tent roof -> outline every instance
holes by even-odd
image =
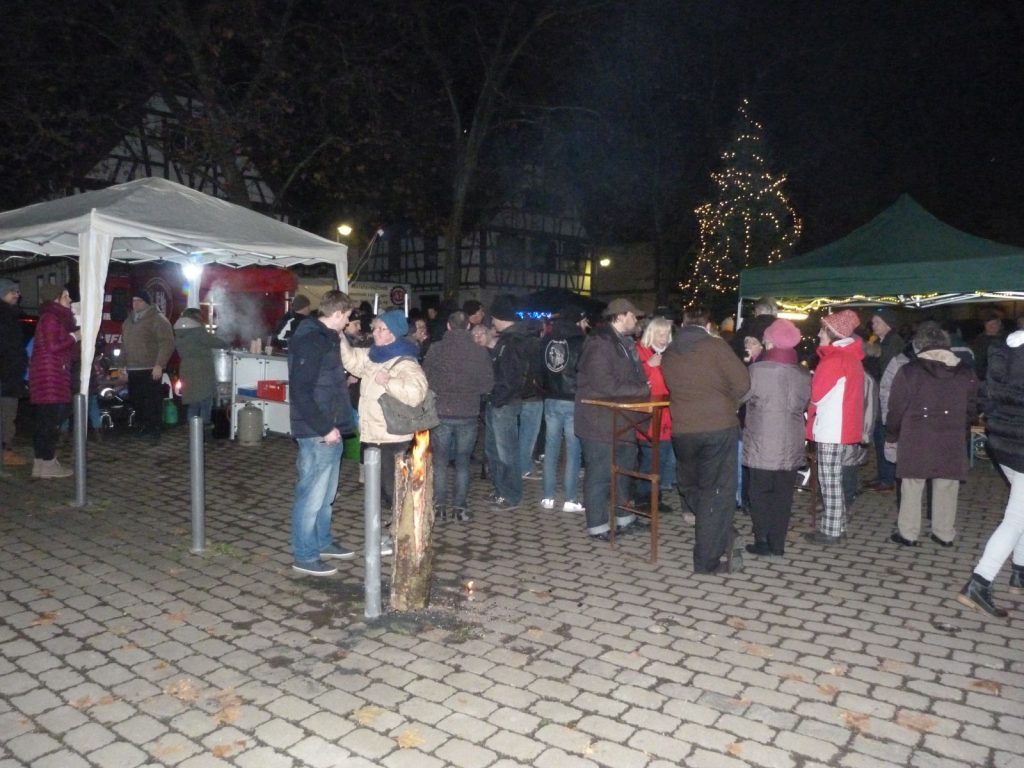
[[[161,178],[145,178],[99,190],[32,205],[0,214],[0,249],[56,256],[79,256],[79,234],[90,231],[114,237],[110,259],[128,262],[163,260],[178,262],[194,261],[239,266],[258,264],[286,266],[315,262],[333,263],[345,273],[347,247],[258,213]]]
[[[947,225],[929,213],[905,193],[891,206],[869,222],[838,241],[771,266],[747,269],[741,273],[740,295],[790,297],[909,296],[927,294],[967,294],[1024,291],[1024,248],[1002,244],[971,235]]]

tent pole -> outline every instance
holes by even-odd
[[[74,395],[73,406],[74,469],[76,495],[74,506],[79,507],[85,507],[87,503],[86,484],[86,460],[87,406],[86,395],[79,393]]]
[[[735,330],[738,331],[742,325],[743,320],[742,315],[742,308],[743,296],[739,294],[738,299],[736,317]]]

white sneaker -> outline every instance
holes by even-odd
[[[575,501],[570,501],[568,500],[563,504],[562,511],[567,512],[582,512],[586,510],[583,505]]]
[[[541,500],[541,505],[543,509],[550,510],[554,508],[555,503],[554,499],[550,498],[546,498]]]

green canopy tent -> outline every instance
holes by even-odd
[[[878,216],[838,241],[774,265],[743,270],[740,277],[740,301],[767,295],[783,298],[814,300],[815,308],[841,304],[890,303],[919,307],[984,300],[1024,298],[1024,249],[976,237],[949,226],[926,211],[906,193]]]

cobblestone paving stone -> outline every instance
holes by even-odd
[[[659,563],[649,564],[647,535],[626,535],[612,548],[586,538],[581,515],[540,509],[540,484],[527,482],[521,509],[498,514],[483,501],[490,487],[475,474],[470,497],[475,520],[436,527],[434,593],[429,611],[363,618],[362,561],[340,563],[339,575],[326,579],[302,578],[290,570],[289,521],[295,453],[291,440],[273,436],[254,448],[216,441],[207,452],[207,550],[191,555],[186,431],[178,427],[154,448],[117,435],[89,448],[89,506],[74,508],[72,481],[35,481],[21,468],[6,468],[0,478],[0,768],[175,766],[179,768],[539,767],[696,768],[937,767],[1024,768],[1024,604],[1005,590],[1006,570],[996,580],[996,598],[1012,611],[1009,621],[967,611],[953,601],[1003,510],[1006,489],[987,462],[979,462],[961,492],[958,541],[947,551],[925,539],[917,549],[900,549],[886,540],[896,517],[894,495],[867,493],[856,502],[848,543],[828,550],[809,546],[798,535],[809,527],[809,495],[799,493],[785,559],[748,559],[742,573],[699,577],[689,573],[693,534],[673,497],[663,523]],[[362,547],[362,492],[353,463],[344,463],[334,529],[346,546]],[[738,514],[740,530],[749,535],[749,520]]]

